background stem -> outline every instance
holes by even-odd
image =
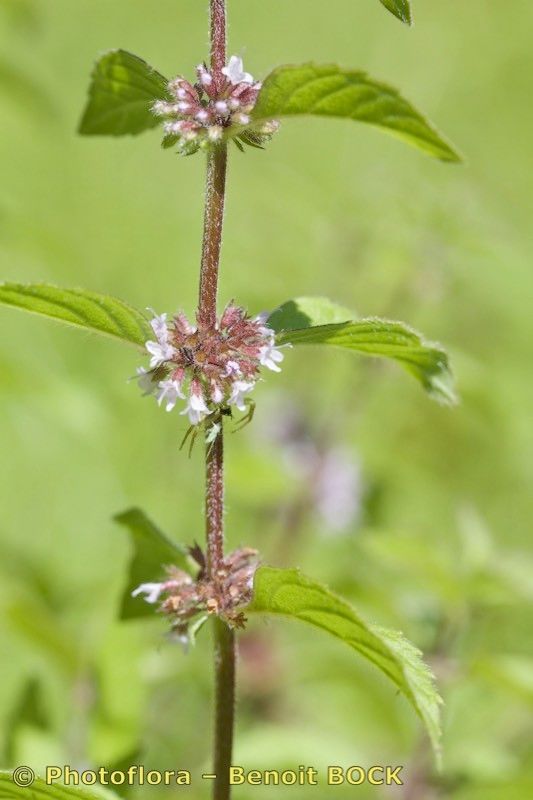
[[[235,633],[220,618],[214,618],[215,642],[216,707],[215,730],[214,770],[217,777],[214,785],[213,800],[227,800],[230,796],[229,771],[232,758],[235,700],[235,678],[236,652]]]

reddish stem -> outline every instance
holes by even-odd
[[[207,549],[207,566],[208,574],[211,580],[216,580],[216,576],[222,564],[224,553],[224,522],[223,518],[224,508],[223,453],[223,433],[222,426],[213,443],[206,445],[206,531]]]
[[[227,162],[227,146],[224,141],[209,153],[207,167],[204,227],[199,296],[198,323],[207,328],[215,328],[217,321],[217,296],[225,197]],[[235,690],[235,634],[222,619],[214,617],[215,651],[215,707],[214,772],[216,776],[213,788],[213,800],[230,800],[229,772],[232,755],[234,720]],[[206,443],[206,528],[208,577],[215,582],[224,557],[224,525],[223,438],[222,417],[220,417],[220,428],[213,442]],[[210,0],[211,28],[211,69],[216,80],[226,62],[226,0]]]
[[[222,69],[226,63],[226,0],[210,0],[211,28],[211,68],[215,75],[220,74]]]
[[[208,327],[214,327],[216,323],[216,309],[218,285],[218,278],[223,225],[227,160],[227,146],[225,141],[209,153],[206,181],[206,194],[199,305],[199,322]],[[210,0],[211,70],[216,80],[222,76],[222,70],[226,62],[226,0]]]
[[[224,212],[227,159],[227,147],[224,142],[208,154],[203,244],[201,267],[198,322],[208,328],[214,328],[216,323],[218,280]]]

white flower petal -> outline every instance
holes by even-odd
[[[229,403],[235,405],[239,411],[243,412],[246,411],[245,395],[253,389],[255,385],[255,382],[238,380],[232,384],[232,391],[229,399]]]
[[[243,71],[243,62],[241,58],[235,55],[230,58],[227,66],[222,69],[222,72],[234,86],[242,82],[252,84],[254,81],[252,75]]]
[[[187,405],[180,415],[188,415],[191,425],[197,425],[210,413],[207,405],[202,395],[199,395],[191,392]]]
[[[165,345],[168,341],[168,335],[169,333],[167,325],[167,314],[164,313],[158,316],[152,308],[147,309],[154,314],[153,319],[149,322],[159,343]]]
[[[218,404],[222,403],[224,398],[224,394],[221,388],[217,383],[213,388],[211,396],[214,403]]]
[[[160,583],[143,583],[136,588],[131,594],[132,597],[136,597],[142,594],[145,595],[144,599],[147,603],[154,604],[158,601],[161,594],[164,590],[166,584]]]
[[[176,404],[178,398],[181,399],[185,399],[185,396],[182,391],[180,382],[172,379],[166,379],[158,383],[159,390],[157,395],[157,399],[159,406],[166,400],[166,411],[169,412],[173,409]]]
[[[166,343],[147,341],[145,345],[146,350],[152,357],[150,362],[150,366],[152,369],[162,364],[166,361],[171,359],[174,354],[174,349],[170,344]]]
[[[266,345],[261,348],[259,358],[261,365],[262,365],[275,372],[282,372],[278,364],[284,360],[284,354],[279,349],[274,346],[274,340],[272,337],[272,342]]]
[[[254,318],[254,322],[256,322],[262,325],[263,326],[265,326],[267,321],[271,315],[272,311],[262,311]],[[270,332],[271,329],[265,328],[265,330]]]

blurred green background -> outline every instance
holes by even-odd
[[[533,458],[531,344],[533,335],[531,249],[533,107],[531,103],[533,6],[526,0],[503,4],[416,1],[414,29],[403,27],[374,0],[334,0],[326,5],[305,0],[231,0],[230,48],[258,78],[280,63],[312,59],[361,68],[396,85],[435,121],[467,156],[466,167],[443,166],[377,131],[348,123],[316,119],[288,121],[266,152],[232,153],[221,293],[259,312],[296,295],[327,295],[362,314],[403,319],[451,349],[463,402],[455,411],[436,406],[401,369],[338,352],[288,352],[283,373],[258,386],[255,424],[228,440],[227,519],[229,543],[256,545],[272,565],[296,565],[350,598],[367,619],[401,629],[423,649],[438,675],[445,701],[444,772],[435,776],[420,725],[402,698],[349,650],[302,626],[254,622],[242,640],[236,763],[262,768],[336,764],[403,764],[411,784],[394,795],[411,799],[520,800],[533,797],[533,558],[530,541]],[[211,644],[206,633],[188,656],[165,642],[163,622],[117,623],[116,612],[129,555],[127,539],[110,518],[135,503],[175,538],[188,543],[202,536],[202,460],[199,448],[189,461],[178,449],[184,418],[163,413],[126,381],[139,363],[133,352],[6,309],[0,315],[0,469],[1,603],[0,742],[1,764],[108,766],[141,762],[154,769],[186,768],[198,773],[210,763]],[[124,47],[146,58],[166,75],[188,74],[207,53],[206,4],[195,0],[53,0],[1,0],[0,248],[3,280],[52,282],[113,293],[141,307],[193,312],[197,291],[204,167],[202,157],[182,159],[160,149],[158,132],[135,139],[80,139],[75,132],[94,57],[110,47]],[[237,789],[235,797],[262,799],[275,789]],[[356,789],[360,798],[388,796],[380,787]],[[182,793],[206,798],[208,787],[197,784]],[[317,789],[296,788],[293,797],[316,797]]]

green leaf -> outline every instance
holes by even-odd
[[[409,25],[412,25],[412,18],[409,0],[380,0],[381,4],[386,8],[395,16],[403,22]]]
[[[324,324],[317,324],[327,312],[340,316],[344,314],[345,310],[332,304],[322,306],[323,301],[318,300],[315,309],[308,297],[289,301],[278,308],[269,318],[268,323],[277,333],[277,344],[328,344],[353,350],[366,355],[393,359],[414,375],[433,398],[444,404],[454,404],[457,400],[454,390],[454,382],[447,354],[440,346],[425,341],[421,335],[402,323],[373,318]]]
[[[45,780],[39,777],[28,787],[19,787],[13,779],[13,772],[7,771],[0,771],[0,800],[102,800],[106,798],[110,800],[119,800],[119,796],[107,788],[96,791],[73,786],[67,786],[61,783],[47,784]]]
[[[0,303],[52,318],[72,326],[113,337],[142,347],[152,334],[151,327],[142,313],[133,307],[116,298],[82,289],[66,289],[44,284],[25,284],[3,283],[0,287]]]
[[[429,122],[406,100],[394,88],[371,79],[363,72],[343,69],[336,65],[320,65],[309,63],[301,65],[289,65],[277,67],[265,80],[252,116],[253,125],[273,119],[303,114],[344,118],[368,123],[383,129],[443,161],[460,162],[460,157]]]
[[[261,567],[256,573],[254,585],[254,598],[251,605],[246,609],[248,613],[280,615],[300,620],[322,629],[344,642],[376,666],[393,682],[409,701],[424,722],[437,757],[440,751],[440,708],[441,700],[435,686],[433,676],[422,660],[420,652],[399,633],[368,624],[362,620],[351,606],[322,585],[301,575],[298,570],[289,570]]]
[[[130,593],[142,583],[151,582],[158,582],[164,578],[164,565],[174,565],[187,572],[191,573],[192,563],[185,548],[166,537],[148,517],[139,508],[132,508],[116,516],[115,520],[129,531],[133,547],[133,555],[129,569],[128,578],[122,600],[120,615],[121,619],[132,619],[154,615],[154,607],[144,601],[141,597],[133,598]]]
[[[103,55],[95,65],[89,90],[89,98],[80,123],[79,132],[84,135],[134,135],[158,126],[161,120],[152,113],[151,108],[155,100],[168,98],[166,78],[156,71],[140,58],[124,50],[113,50]]]
[[[307,328],[313,326],[350,321],[356,316],[353,311],[326,298],[320,297],[298,297],[283,304],[274,310],[268,319],[268,326],[278,333],[284,331]]]

